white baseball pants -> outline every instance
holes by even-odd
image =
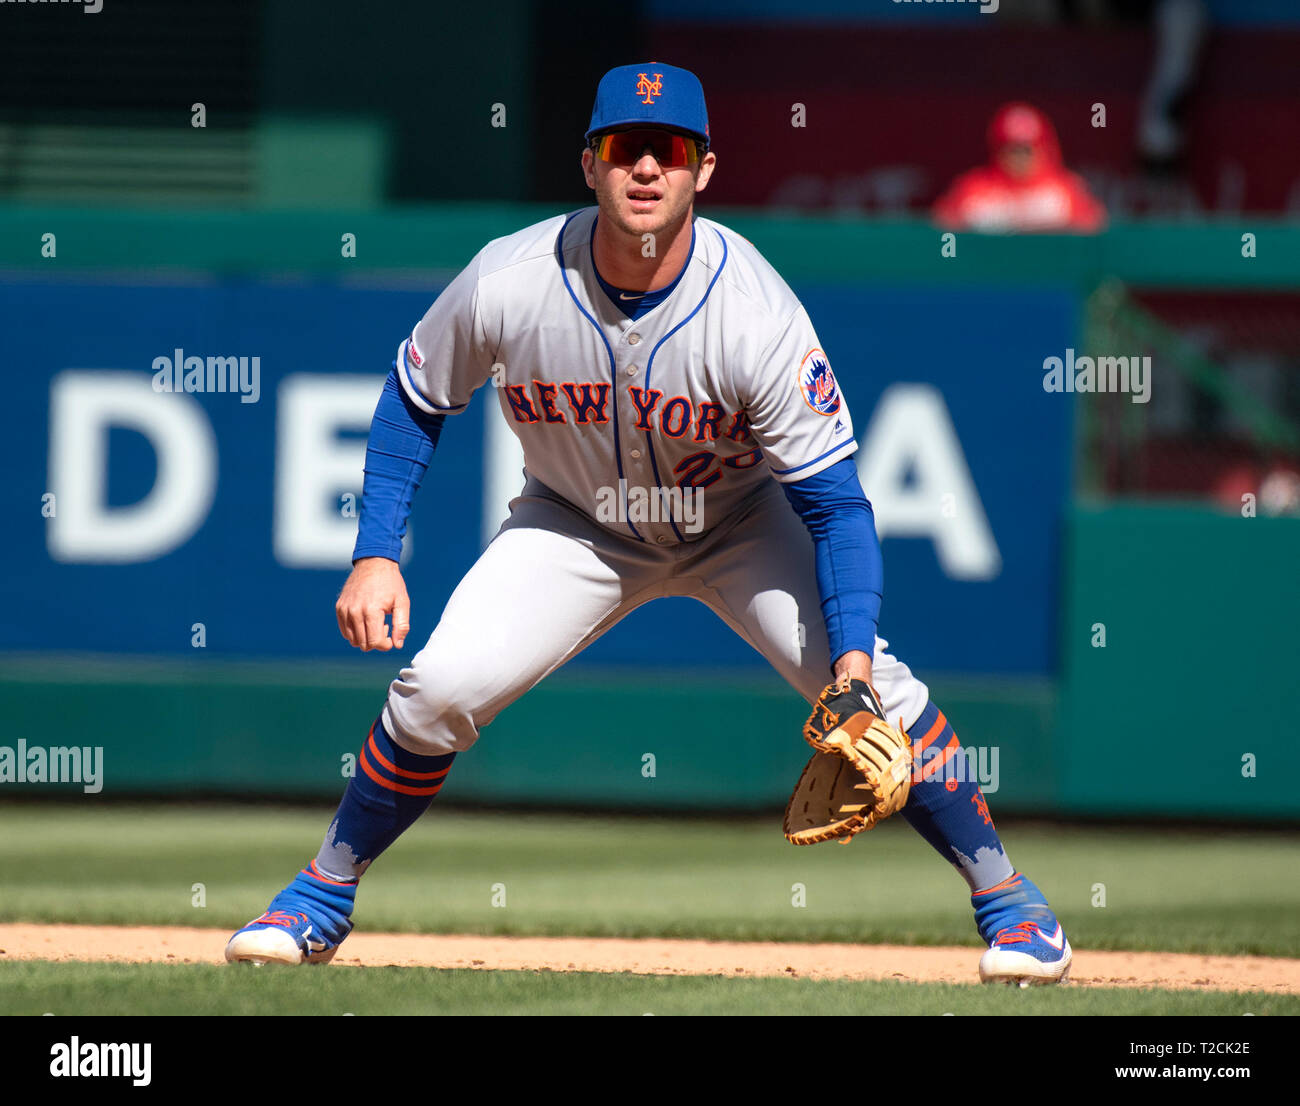
[[[497,714],[636,608],[658,597],[689,596],[706,604],[761,655],[811,704],[832,678],[829,650],[817,588],[812,538],[774,480],[738,516],[694,542],[662,547],[611,533],[531,479],[496,536],[456,588],[427,644],[391,684],[382,719],[393,739],[413,753],[431,756],[468,749]],[[911,728],[928,703],[928,688],[886,650],[887,641],[877,638],[872,678],[889,718]]]

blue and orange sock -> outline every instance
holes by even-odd
[[[279,912],[307,915],[318,929],[321,936],[334,943],[342,941],[352,929],[350,917],[355,901],[357,885],[356,880],[342,881],[333,879],[321,872],[314,860],[299,872],[287,887],[274,897],[263,918],[273,917]]]
[[[975,770],[947,719],[933,702],[929,702],[912,730],[914,766],[909,800],[900,813],[963,876],[973,892],[992,887],[1009,878],[1014,871],[995,829],[986,800],[979,787]]]
[[[1040,889],[1021,872],[1013,872],[1011,876],[997,884],[972,894],[971,901],[974,908],[976,925],[985,943],[991,943],[1000,931],[1012,925],[1028,921],[1037,922],[1045,932],[1052,933],[1058,921]]]
[[[416,755],[397,745],[386,732],[381,718],[376,720],[359,752],[356,774],[350,781],[313,866],[323,878],[355,884],[369,865],[427,810],[444,781],[456,753],[433,756]]]

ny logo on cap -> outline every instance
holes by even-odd
[[[637,95],[645,98],[640,101],[645,104],[653,104],[653,97],[660,95],[662,91],[662,73],[656,73],[653,81],[649,80],[647,73],[641,72],[639,78],[636,89]]]

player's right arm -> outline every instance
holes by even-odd
[[[474,391],[490,376],[492,358],[478,308],[478,277],[480,254],[443,292],[399,350],[372,419],[366,454],[365,476],[352,571],[336,602],[336,616],[341,634],[351,645],[364,651],[402,648],[410,626],[410,602],[399,566],[403,538],[415,494],[427,470],[446,415],[463,411]]]
[[[336,603],[336,616],[341,634],[354,646],[365,651],[373,649],[386,651],[403,645],[410,621],[410,604],[399,566],[403,539],[414,496],[426,472],[441,431],[444,415],[429,415],[415,407],[398,382],[398,369],[394,362],[372,419],[365,460],[365,474],[357,539],[353,555],[353,569]],[[384,619],[391,615],[391,635]]]

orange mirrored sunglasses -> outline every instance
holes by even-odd
[[[591,142],[595,155],[603,161],[619,165],[634,165],[648,149],[663,169],[693,165],[700,160],[700,147],[696,140],[687,136],[666,131],[641,129],[609,133],[594,137]]]

